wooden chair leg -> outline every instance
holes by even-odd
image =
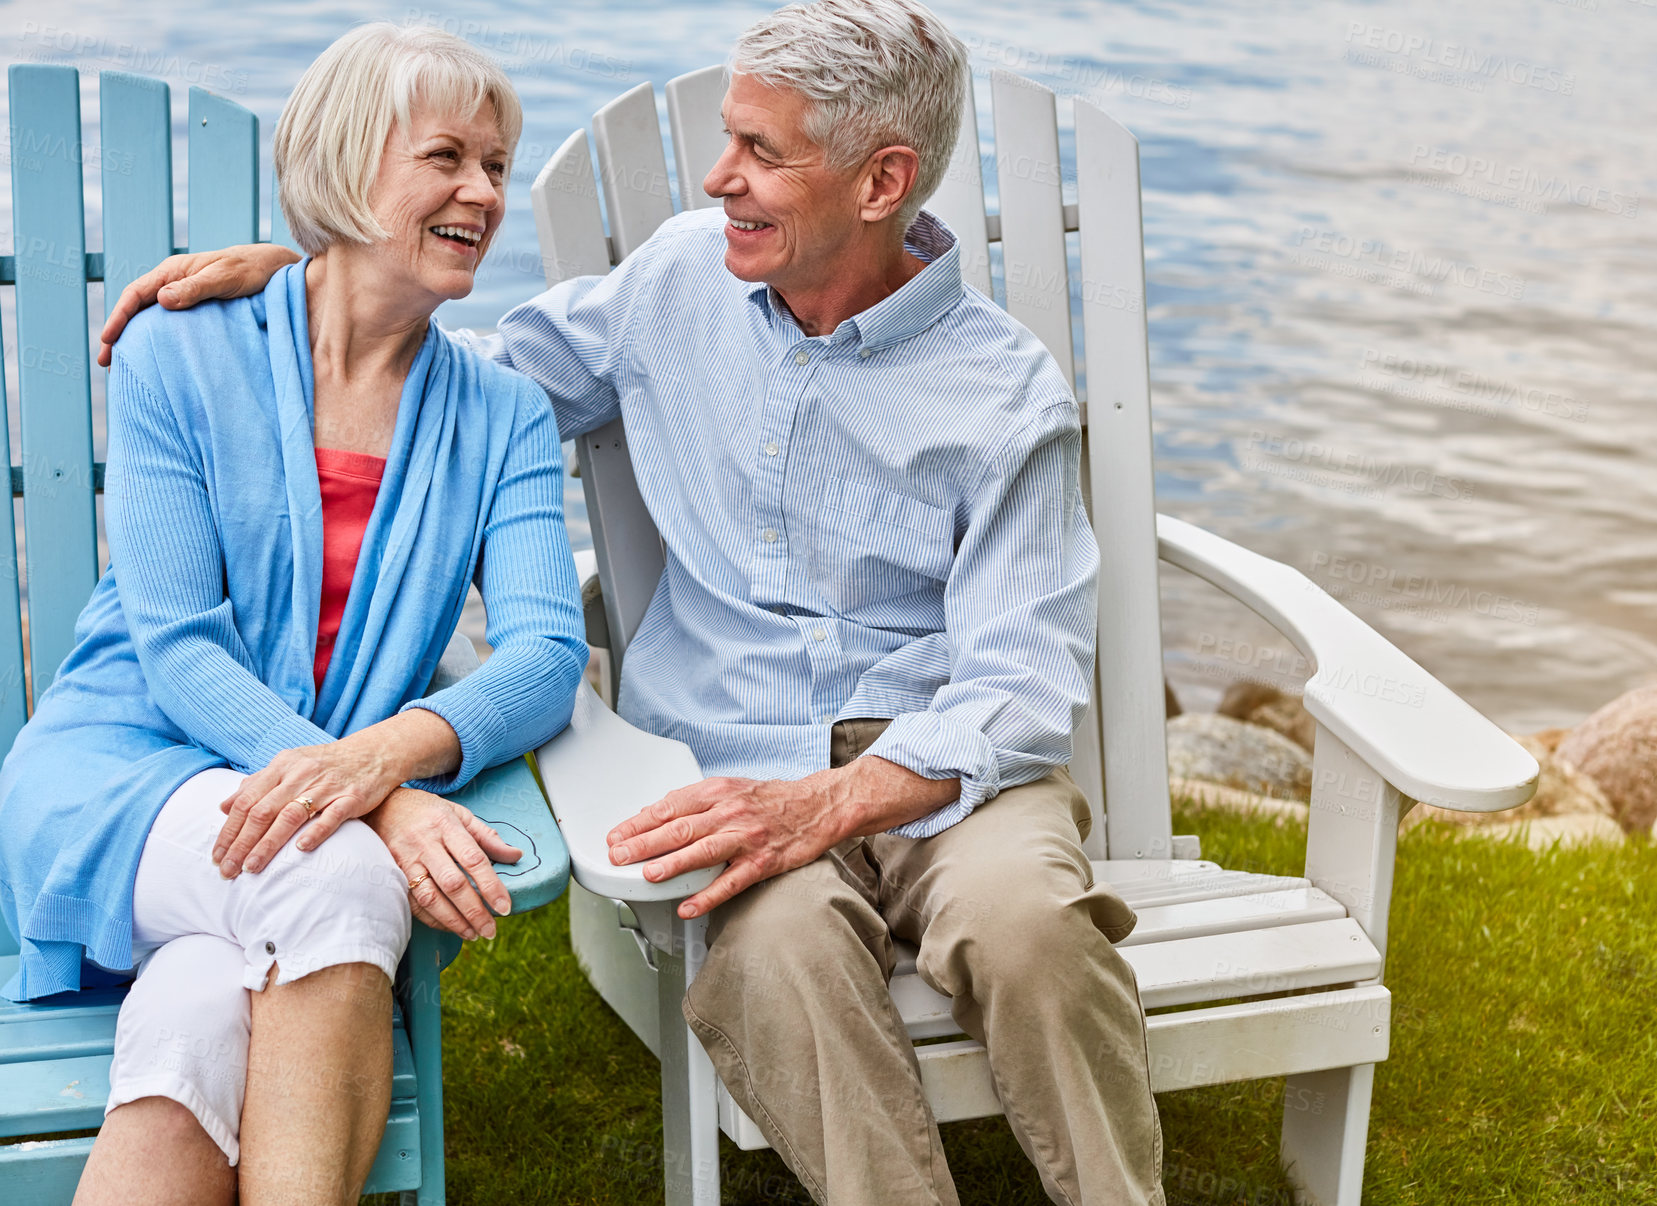
[[[705,948],[706,919],[673,920],[673,952],[657,951],[663,1120],[665,1201],[668,1206],[718,1206],[720,1194],[716,1073],[705,1051],[684,1020],[680,1005],[689,982],[693,979]]]
[[[1350,1067],[1290,1076],[1286,1080],[1281,1159],[1289,1179],[1295,1184],[1297,1206],[1359,1206],[1375,1065],[1371,1063]]]
[[[402,1206],[444,1206],[445,1196],[440,990],[440,970],[454,959],[460,944],[457,936],[437,932],[416,921],[399,979],[400,1001],[417,1079],[416,1096],[419,1118],[421,1177],[419,1191],[401,1194]]]

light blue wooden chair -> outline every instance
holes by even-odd
[[[0,524],[0,566],[13,575],[0,589],[0,749],[9,745],[72,645],[74,622],[96,582],[100,564],[95,497],[102,490],[103,464],[94,462],[87,284],[103,281],[107,309],[127,283],[174,252],[170,93],[166,83],[138,75],[104,72],[99,80],[103,252],[85,252],[79,72],[68,66],[15,65],[9,69],[14,254],[0,257],[0,284],[14,286],[19,348],[7,351],[7,364],[16,364],[21,414],[21,465],[11,465],[4,376],[0,376],[0,454],[11,468],[12,497],[23,499],[27,594],[20,598],[14,524]],[[0,1000],[0,1202],[7,1206],[69,1203],[104,1111],[116,1014],[125,991],[117,988],[24,1007]],[[459,951],[459,939],[417,924],[398,979],[392,1102],[385,1137],[365,1191],[402,1191],[404,1202],[430,1206],[445,1200],[439,974]],[[258,126],[254,113],[194,86],[188,104],[188,249],[196,251],[258,241]],[[486,772],[457,797],[527,852],[517,867],[497,866],[518,912],[547,903],[563,892],[570,873],[566,849],[525,759]],[[434,689],[478,666],[468,639],[457,634],[432,681]],[[11,977],[17,958],[17,940],[0,923],[0,983]],[[272,238],[289,243],[286,224],[272,201]]]

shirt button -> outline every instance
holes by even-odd
[[[779,605],[771,609],[775,614],[782,615],[786,615],[786,607]]]
[[[774,442],[766,444],[764,448],[765,453],[769,456],[776,456],[779,452],[779,446]]]
[[[819,628],[813,630],[813,636],[815,640],[820,641],[826,640],[826,634],[824,630]]]
[[[795,354],[795,360],[797,364],[803,366],[809,363],[810,355],[807,351],[801,350]]]
[[[762,534],[763,539],[768,543],[774,543],[778,538],[778,534],[775,529],[767,528]]]
[[[872,354],[872,350],[866,347],[861,349],[858,354],[860,359],[868,359]]]
[[[266,941],[264,944],[264,948],[267,955],[274,955],[276,952],[276,948],[274,943],[270,941]]]

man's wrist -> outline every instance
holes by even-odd
[[[840,818],[844,837],[867,836],[883,832],[929,815],[959,798],[960,779],[931,779],[878,755],[866,754],[830,773],[837,776],[830,786],[833,813]]]

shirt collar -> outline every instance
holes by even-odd
[[[905,233],[904,248],[927,265],[922,271],[885,299],[842,323],[831,338],[871,351],[900,341],[929,328],[958,302],[964,291],[960,267],[958,238],[942,220],[923,209]],[[749,299],[779,317],[785,312],[779,295],[762,281],[748,285]]]

